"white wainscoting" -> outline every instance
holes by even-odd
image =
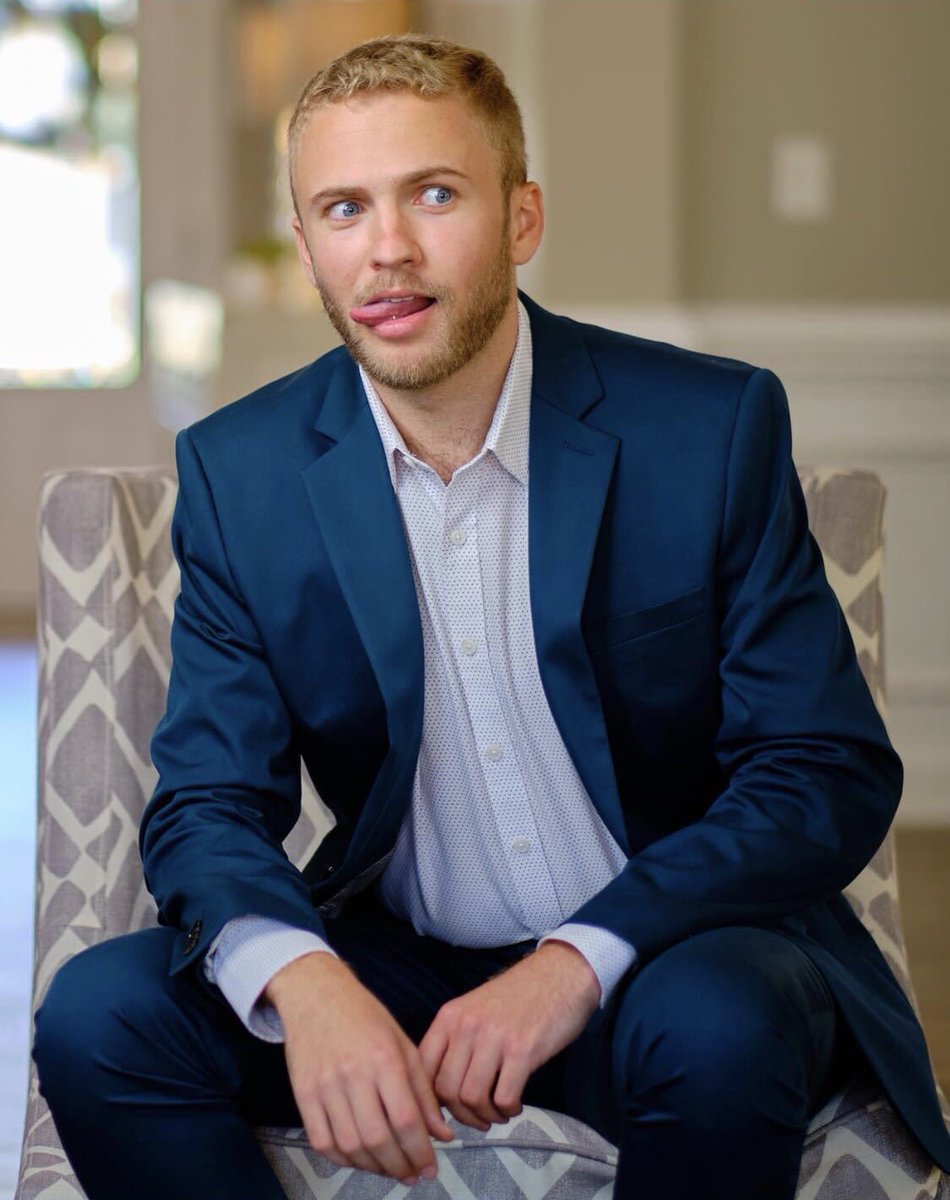
[[[898,819],[903,824],[950,824],[950,308],[870,307],[770,308],[568,309],[574,318],[771,368],[781,377],[789,396],[796,461],[803,463],[868,467],[879,473],[887,488],[885,582],[885,647],[889,702],[888,728],[906,766],[905,792]]]

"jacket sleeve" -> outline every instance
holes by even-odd
[[[172,548],[182,576],[171,631],[172,666],[165,714],[154,731],[150,751],[159,779],[142,819],[139,840],[147,886],[157,901],[160,923],[183,929],[172,970],[200,961],[213,938],[230,919],[253,912],[323,936],[324,928],[300,873],[287,859],[281,843],[295,823],[300,810],[300,759],[295,744],[293,722],[264,655],[258,632],[233,580],[212,491],[190,433],[185,429],[176,440],[179,489],[171,530]]]
[[[812,903],[834,896],[861,871],[885,836],[899,800],[903,773],[861,674],[845,619],[826,579],[820,554],[809,532],[804,500],[792,460],[788,407],[781,384],[772,373],[759,369],[750,376],[739,398],[728,457],[717,567],[721,720],[713,749],[727,783],[703,817],[644,847],[629,860],[620,874],[572,915],[572,921],[601,925],[629,941],[642,963],[689,935],[718,926],[772,924]]]

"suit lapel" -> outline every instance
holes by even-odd
[[[531,318],[534,359],[529,459],[529,569],[533,626],[540,673],[554,719],[588,793],[614,839],[629,854],[629,845],[614,774],[600,698],[581,629],[581,616],[595,547],[619,445],[614,437],[584,423],[581,417],[597,403],[604,391],[582,339],[572,324],[553,317],[523,297]],[[400,793],[408,798],[421,737],[424,681],[422,638],[417,599],[402,521],[377,431],[352,363],[342,355],[315,426],[327,449],[300,473],[319,529],[381,689],[387,712],[390,751],[354,832],[353,844],[374,855],[385,851],[396,835],[404,813],[385,801]]]
[[[532,324],[533,374],[529,462],[529,571],[533,625],[540,673],[554,719],[588,793],[610,833],[628,855],[630,849],[615,778],[600,697],[581,628],[581,618],[595,547],[618,451],[618,440],[579,419],[602,397],[603,387],[575,325],[551,317],[526,300]]]
[[[393,490],[382,445],[354,366],[342,356],[315,426],[328,448],[300,473],[323,540],[374,672],[386,707],[390,749],[355,831],[353,842],[362,852],[373,851],[391,835],[394,840],[403,813],[385,802],[398,793],[408,798],[421,736],[423,704],[423,644],[416,592],[399,506]],[[385,828],[374,828],[385,815]]]

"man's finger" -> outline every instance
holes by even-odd
[[[335,1086],[326,1090],[324,1104],[334,1143],[334,1149],[341,1154],[349,1165],[380,1174],[386,1174],[377,1158],[365,1148],[357,1120],[347,1095],[343,1088]]]
[[[441,1022],[437,1018],[429,1027],[418,1046],[417,1050],[424,1069],[430,1082],[434,1080],[440,1068],[444,1055],[449,1043],[449,1039]]]
[[[429,1134],[445,1140],[452,1140],[455,1134],[443,1117],[440,1104],[421,1058],[415,1046],[410,1044],[407,1051],[407,1067],[409,1080],[426,1123]]]
[[[456,1119],[469,1126],[485,1131],[490,1127],[490,1120],[480,1115],[461,1098],[460,1092],[472,1054],[472,1043],[462,1035],[457,1033],[450,1043],[434,1082],[435,1095],[448,1107]]]
[[[388,1076],[379,1081],[381,1099],[393,1134],[409,1165],[409,1171],[397,1177],[404,1179],[409,1174],[418,1176],[427,1168],[431,1173],[436,1171],[436,1160],[425,1117],[407,1075],[403,1078]]]
[[[321,1104],[310,1104],[301,1109],[301,1116],[308,1139],[313,1148],[326,1157],[337,1166],[351,1166],[335,1147],[335,1143],[328,1119]]]
[[[523,1108],[522,1098],[530,1072],[528,1062],[509,1055],[504,1059],[492,1097],[495,1105],[507,1118],[519,1114]]]
[[[499,1045],[486,1042],[477,1042],[457,1094],[460,1101],[483,1121],[491,1123],[504,1123],[508,1117],[495,1107],[492,1096],[496,1080],[503,1064],[503,1052]]]
[[[395,1093],[392,1103],[399,1116],[399,1121],[409,1128],[413,1119],[422,1129],[422,1120],[405,1079],[382,1074],[377,1078],[367,1078],[354,1083],[347,1092],[363,1151],[378,1165],[368,1168],[400,1180],[419,1173],[404,1147],[401,1135],[394,1127],[381,1093],[384,1082],[392,1088],[395,1083]]]

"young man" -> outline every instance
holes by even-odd
[[[36,1062],[64,1145],[90,1197],[280,1197],[250,1124],[303,1121],[312,1144],[332,1160],[409,1181],[435,1174],[434,1140],[452,1137],[439,1108],[482,1130],[536,1102],[582,1118],[619,1145],[617,1200],[693,1197],[683,1160],[702,1166],[704,1196],[772,1200],[793,1197],[808,1118],[862,1056],[930,1152],[950,1167],[920,1027],[889,969],[840,893],[879,846],[898,801],[901,775],[806,527],[781,386],[769,372],[567,322],[517,295],[514,270],[535,252],[543,229],[542,193],[527,177],[519,112],[496,66],[483,55],[437,40],[404,36],[357,46],[307,84],[289,129],[299,255],[346,347],[199,422],[177,439],[180,490],[172,537],[181,572],[168,707],[151,747],[161,777],[142,824],[143,861],[164,927],[108,942],[70,961],[55,981],[37,1019]],[[301,875],[280,849],[298,814],[300,755],[337,822]]]

